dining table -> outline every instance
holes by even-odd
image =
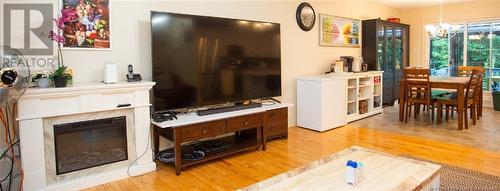
[[[470,81],[470,77],[451,77],[431,76],[429,80],[432,89],[438,89],[455,90],[457,93],[457,116],[463,116],[465,105],[464,106],[465,89]],[[400,89],[399,112],[399,120],[402,121],[404,120],[405,110],[404,108],[405,104],[405,85],[404,80],[400,80]],[[458,117],[458,129],[462,131],[464,124],[464,117]],[[439,121],[441,118],[436,119]],[[440,117],[439,113],[437,117]]]

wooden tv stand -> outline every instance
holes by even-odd
[[[177,120],[166,121],[161,123],[152,122],[153,126],[154,149],[155,155],[159,152],[159,140],[160,136],[164,137],[173,142],[174,146],[175,159],[174,166],[177,175],[180,175],[181,171],[189,166],[248,150],[266,149],[266,141],[279,137],[288,138],[288,108],[291,104],[275,104],[273,105],[263,105],[262,107],[210,115],[204,116],[199,116],[192,114],[178,116]],[[226,141],[231,143],[231,149],[207,155],[203,159],[191,161],[182,159],[181,157],[183,152],[188,152],[192,150],[191,145],[182,145],[182,143],[195,141],[233,133],[235,134],[222,138]]]

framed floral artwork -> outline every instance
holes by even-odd
[[[111,48],[110,2],[110,0],[62,0],[61,5],[61,13],[66,18],[66,22],[60,24],[64,24],[63,36],[66,38],[62,48],[67,49],[110,50]]]
[[[356,19],[346,18],[321,14],[319,15],[320,21],[320,46],[331,46],[354,47],[360,47],[360,20]]]

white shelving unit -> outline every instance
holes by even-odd
[[[342,126],[350,122],[377,114],[382,113],[381,101],[382,99],[382,72],[374,71],[373,72],[332,74],[320,76],[313,76],[301,77],[297,79],[297,122],[298,126],[319,131],[323,131]],[[361,110],[359,106],[366,102],[367,107],[366,111]]]
[[[356,89],[356,92],[348,91],[348,96],[352,98],[357,96],[357,99],[350,99],[347,104],[348,109],[350,107],[356,109],[356,112],[347,111],[347,122],[351,122],[357,120],[370,116],[381,113],[382,111],[381,103],[382,93],[382,72],[372,72],[369,74],[362,73],[358,74],[355,74],[349,77],[347,81],[356,86],[351,89]],[[360,106],[362,102],[366,103],[367,107],[365,111],[361,110]]]

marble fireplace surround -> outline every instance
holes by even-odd
[[[20,144],[21,152],[21,160],[24,173],[24,179],[23,186],[24,190],[77,190],[109,182],[128,177],[127,170],[128,166],[145,151],[144,156],[138,159],[130,168],[130,175],[140,175],[156,170],[156,165],[153,161],[152,149],[149,145],[150,136],[150,112],[149,91],[155,83],[146,81],[132,83],[122,82],[115,84],[103,84],[99,83],[87,84],[76,84],[72,87],[60,88],[29,88],[23,96],[18,101],[17,119],[19,123]],[[107,118],[115,116],[126,116],[128,160],[68,173],[56,176],[54,159],[53,134],[53,125],[62,123]]]
[[[115,110],[102,112],[98,112],[79,114],[46,118],[43,120],[44,124],[43,128],[44,132],[44,152],[45,156],[46,178],[47,185],[87,176],[126,167],[136,159],[135,153],[135,138],[134,127],[133,110],[129,109],[125,109],[123,110]],[[111,163],[67,173],[57,175],[56,170],[54,136],[54,125],[100,119],[110,118],[124,116],[126,117],[127,146],[128,160]]]

